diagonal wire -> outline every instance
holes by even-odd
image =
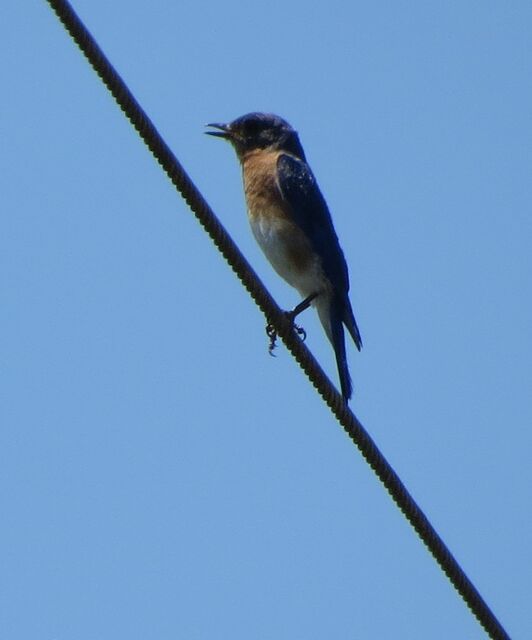
[[[370,436],[344,401],[311,353],[296,335],[290,322],[271,296],[159,133],[87,29],[66,0],[46,0],[83,53],[165,172],[267,319],[268,323],[272,324],[293,356],[387,490],[479,622],[492,640],[509,640],[509,636],[474,586]]]

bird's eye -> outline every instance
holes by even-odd
[[[257,135],[260,131],[261,127],[259,122],[255,120],[252,120],[247,123],[246,130],[246,134],[249,136],[253,136]]]

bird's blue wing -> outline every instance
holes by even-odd
[[[349,287],[348,271],[344,256],[338,240],[326,202],[309,167],[302,159],[282,153],[277,159],[277,175],[279,187],[283,197],[288,204],[293,220],[309,239],[314,250],[321,259],[324,272],[338,293],[347,294]]]
[[[280,154],[277,160],[277,179],[282,196],[288,204],[292,219],[310,240],[312,248],[320,257],[325,275],[331,283],[335,293],[332,311],[340,320],[340,326],[344,322],[358,350],[362,349],[362,341],[348,296],[349,286],[348,271],[344,255],[339,243],[326,202],[309,167],[304,160],[288,154]]]

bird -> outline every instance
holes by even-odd
[[[349,298],[349,278],[347,264],[337,236],[327,204],[307,160],[297,132],[286,120],[274,114],[254,112],[239,117],[228,123],[210,123],[207,134],[226,140],[233,146],[242,168],[244,190],[251,229],[260,247],[276,272],[301,295],[302,300],[289,315],[292,319],[311,305],[315,307],[321,323],[334,351],[343,399],[347,402],[352,397],[352,384],[347,361],[344,332],[345,326],[359,352],[362,346],[362,341]]]

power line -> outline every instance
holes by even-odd
[[[486,632],[494,640],[509,640],[509,636],[445,544],[370,436],[346,404],[311,353],[296,335],[291,323],[273,299],[164,140],[89,32],[66,0],[46,0],[49,4],[141,137],[225,259],[266,317],[268,324],[273,325],[286,346],[373,470]]]

